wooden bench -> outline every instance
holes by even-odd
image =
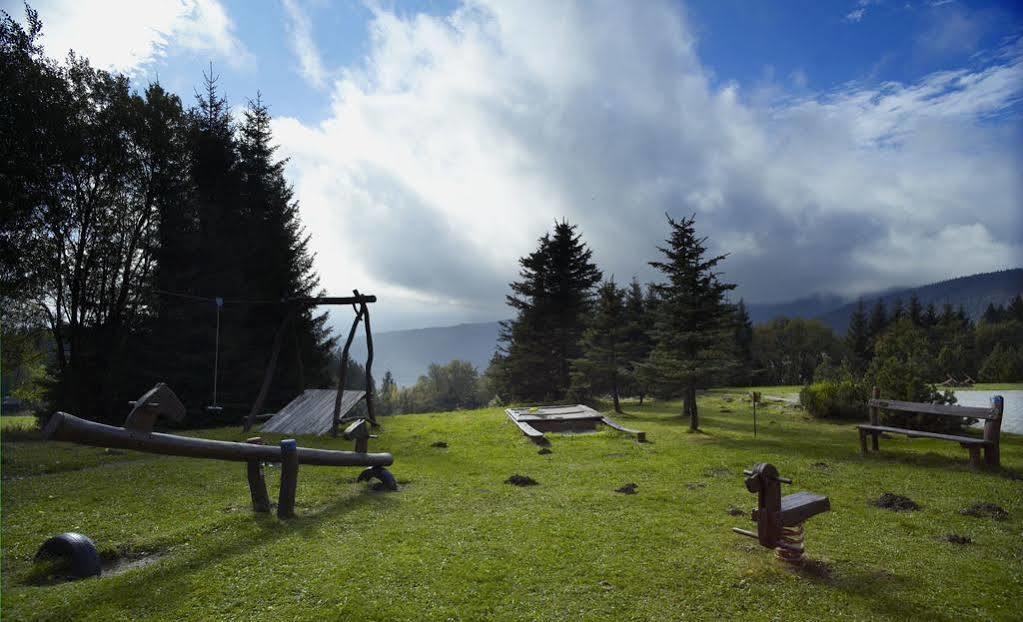
[[[991,400],[991,406],[986,408],[920,403],[880,399],[879,390],[875,387],[868,403],[870,423],[858,425],[861,454],[867,455],[867,434],[873,438],[871,444],[874,451],[879,451],[879,436],[883,433],[901,434],[911,438],[931,438],[956,442],[969,451],[970,465],[976,469],[981,465],[980,454],[984,450],[984,460],[987,465],[996,467],[1000,465],[999,445],[1001,423],[1004,405],[1003,396],[994,396]],[[926,415],[956,417],[965,417],[985,420],[982,437],[948,434],[880,425],[879,417],[881,409]]]

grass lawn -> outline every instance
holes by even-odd
[[[802,411],[777,402],[760,407],[760,434],[753,440],[748,405],[722,391],[701,396],[703,433],[689,433],[676,403],[629,404],[623,425],[647,431],[651,443],[641,445],[618,433],[552,437],[552,454],[540,455],[499,409],[387,418],[370,449],[392,451],[401,492],[376,492],[354,481],[359,470],[303,466],[299,473],[297,518],[286,522],[250,512],[244,464],[146,455],[36,441],[26,434],[3,437],[2,604],[4,620],[581,620],[1019,619],[1023,579],[1023,437],[1004,437],[1001,472],[972,472],[959,445],[921,439],[882,440],[882,452],[862,459],[852,425],[808,421]],[[771,461],[796,482],[785,491],[809,490],[830,495],[833,510],[807,522],[808,569],[798,572],[784,567],[754,541],[731,533],[730,526],[753,527],[747,516],[730,516],[732,506],[748,511],[757,501],[743,486],[742,469],[760,461]],[[32,556],[45,537],[65,531],[83,531],[109,556],[139,557],[147,552],[154,561],[112,576],[50,586],[27,585]],[[896,513],[867,503],[886,491],[907,495],[923,506],[919,511]],[[960,510],[979,500],[998,504],[1010,512],[1007,520],[963,516]],[[540,485],[520,489],[503,482],[514,473],[532,476]],[[302,437],[300,444],[347,449],[347,442]],[[221,428],[196,435],[242,440],[240,430]],[[973,544],[952,544],[944,539],[950,532],[970,537]],[[639,484],[634,496],[613,492],[626,483]],[[277,470],[268,469],[271,497],[276,497]]]
[[[8,415],[0,417],[0,430],[4,431],[21,430],[31,430],[36,428],[37,423],[35,417],[30,415]]]

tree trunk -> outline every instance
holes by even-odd
[[[619,396],[619,392],[617,382],[615,382],[612,388],[612,393],[614,409],[614,412],[620,414],[623,412],[621,408]]]
[[[696,399],[695,387],[689,387],[684,390],[684,414],[690,418],[690,430],[695,431],[699,430],[699,420]]]

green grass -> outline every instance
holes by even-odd
[[[37,423],[35,417],[30,415],[9,415],[0,417],[0,432],[16,430],[32,430],[36,429]]]
[[[609,620],[1018,619],[1023,582],[1023,481],[1023,438],[1005,437],[1002,472],[972,472],[959,445],[926,440],[882,439],[882,452],[862,459],[852,425],[808,421],[801,410],[773,403],[760,408],[760,434],[754,441],[747,403],[717,391],[701,398],[703,433],[689,433],[676,403],[629,404],[622,424],[647,431],[652,443],[641,444],[616,433],[552,437],[552,454],[541,456],[498,409],[387,418],[371,449],[393,452],[400,493],[375,492],[354,480],[358,470],[303,466],[299,474],[297,518],[286,522],[250,512],[243,464],[104,451],[21,438],[4,444],[2,597],[3,619],[166,620]],[[748,511],[756,502],[742,484],[742,468],[767,460],[795,481],[788,491],[808,490],[829,494],[833,510],[806,523],[810,569],[799,573],[779,565],[771,552],[730,531],[730,526],[752,527],[747,516],[729,516],[731,505]],[[164,554],[154,563],[113,576],[45,587],[26,585],[35,548],[47,537],[65,531],[82,531],[108,555]],[[885,490],[910,496],[924,507],[918,512],[894,513],[867,504]],[[998,503],[1011,514],[1005,522],[964,516],[959,510],[977,501]],[[532,476],[540,485],[521,489],[502,482],[514,473]],[[347,442],[302,437],[300,444],[342,448]],[[974,544],[957,546],[941,539],[950,532],[970,536]],[[197,435],[241,440],[241,431],[222,429]],[[638,494],[627,496],[613,490],[629,482],[638,483]],[[276,495],[277,470],[267,469],[272,498]],[[448,442],[446,450],[430,447],[435,440]]]
[[[977,383],[971,387],[965,388],[957,388],[956,391],[973,390],[1023,390],[1023,383]]]

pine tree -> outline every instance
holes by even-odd
[[[667,280],[652,286],[659,300],[653,330],[655,345],[647,362],[643,366],[662,393],[682,394],[684,404],[683,415],[689,417],[691,429],[698,430],[699,422],[696,400],[696,387],[707,385],[733,369],[736,363],[734,348],[734,315],[723,297],[736,286],[720,282],[714,269],[727,255],[706,258],[706,238],[697,237],[694,224],[696,215],[676,221],[669,216],[670,234],[664,247],[657,247],[664,256],[664,261],[654,261],[649,264],[662,273]]]
[[[753,365],[753,356],[752,351],[754,330],[744,300],[740,299],[735,309],[735,338],[738,361],[737,375],[736,379],[740,385],[748,385],[751,381],[751,376]]]
[[[572,360],[571,387],[574,394],[591,397],[608,393],[612,396],[615,413],[621,413],[620,392],[627,369],[625,334],[627,329],[623,290],[616,286],[612,278],[598,288],[591,317],[580,341],[582,357]]]
[[[380,414],[385,415],[395,414],[398,404],[398,388],[390,370],[386,370],[381,383],[378,402]]]
[[[923,307],[916,293],[911,294],[908,310],[908,315],[915,326],[923,326]]]
[[[990,301],[982,316],[982,321],[990,324],[995,323],[1000,321],[1004,310],[1000,307],[991,302]]]
[[[884,301],[879,298],[876,301],[871,313],[868,325],[869,335],[872,348],[877,339],[883,334],[889,322]]]
[[[860,370],[864,369],[871,358],[872,341],[864,304],[861,298],[851,316],[845,339],[847,345],[855,360],[855,367]]]
[[[547,234],[540,238],[538,249],[520,260],[520,281],[511,284],[512,295],[507,296],[507,302],[517,313],[517,318],[502,323],[499,341],[499,355],[494,359],[499,368],[493,376],[498,379],[498,391],[513,400],[563,399],[570,386],[570,361],[580,355],[579,341],[583,330],[585,316],[589,309],[593,288],[601,280],[601,273],[591,261],[592,252],[575,232],[576,227],[564,222],[556,223],[553,235]]]
[[[933,302],[928,303],[923,319],[924,326],[929,329],[934,328],[939,322],[939,317],[935,306]]]
[[[646,388],[638,366],[648,358],[651,347],[650,332],[650,323],[652,319],[649,306],[642,287],[634,276],[625,295],[624,306],[625,310],[623,346],[624,352],[623,356],[626,362],[625,383],[628,387],[627,394],[638,395],[640,404],[645,400]]]
[[[891,318],[891,323],[893,324],[898,322],[902,317],[906,315],[906,310],[901,298],[895,298],[892,305]]]

